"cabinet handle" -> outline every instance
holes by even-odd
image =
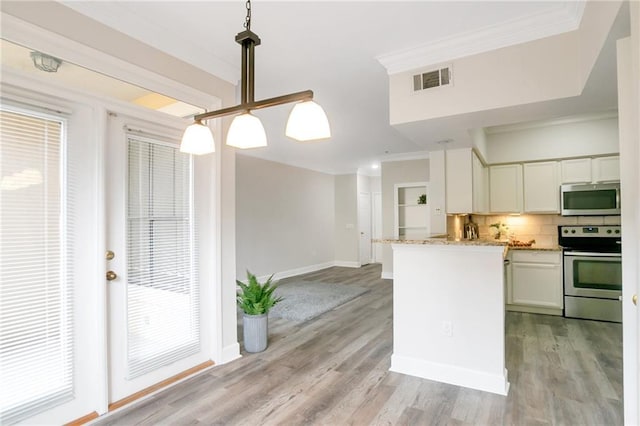
[[[632,300],[633,304],[637,306],[638,296],[639,295],[635,294],[632,296]]]

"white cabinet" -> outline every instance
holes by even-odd
[[[524,179],[524,212],[529,213],[559,213],[559,184],[558,162],[553,161],[549,162],[545,162],[527,163],[523,165]]]
[[[510,271],[507,275],[507,310],[562,315],[563,303],[562,270],[561,260],[562,256],[560,251],[517,250],[513,250],[509,253],[510,265]]]
[[[423,182],[410,183],[396,184],[394,190],[394,199],[395,219],[394,223],[395,237],[416,238],[423,238],[429,234],[429,219],[430,215],[428,205],[429,200],[427,192],[427,183]]]
[[[473,200],[473,213],[485,213],[489,211],[489,175],[488,168],[485,166],[474,152],[472,156],[472,182],[473,192],[472,196]]]
[[[450,214],[463,213],[471,213],[473,208],[472,191],[472,152],[471,148],[465,148],[445,151],[445,174],[446,196],[446,212]]]
[[[605,157],[571,159],[561,161],[561,183],[591,183],[619,181],[620,179],[619,156],[609,156]]]
[[[480,213],[487,212],[487,170],[474,151],[470,148],[461,148],[463,149],[447,150],[445,154],[446,167],[445,172],[446,194],[446,211],[451,214],[462,213]]]
[[[578,159],[561,160],[561,183],[587,183],[591,182],[591,158],[580,158]]]
[[[592,182],[603,182],[620,181],[620,162],[618,156],[612,156],[610,157],[604,157],[594,158],[592,164]]]
[[[523,201],[522,165],[518,164],[508,164],[508,165],[489,166],[490,198],[490,211],[497,213],[522,213]]]

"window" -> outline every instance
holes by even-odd
[[[5,424],[16,422],[73,398],[73,357],[72,306],[73,286],[70,278],[72,274],[66,218],[70,196],[67,192],[65,164],[65,121],[57,117],[1,106],[0,112],[0,384],[0,423]]]
[[[128,252],[127,313],[128,378],[133,378],[200,351],[199,299],[195,232],[193,222],[193,194],[192,162],[190,156],[179,152],[176,146],[135,136],[128,136],[128,217],[127,248]]]

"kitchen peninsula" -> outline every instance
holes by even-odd
[[[391,371],[504,395],[508,392],[509,385],[505,365],[505,304],[503,263],[507,241],[487,240],[452,240],[443,235],[421,239],[384,239],[377,242],[392,244],[394,273],[393,286],[393,353],[391,361]]]

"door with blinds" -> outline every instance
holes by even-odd
[[[115,403],[209,359],[203,338],[202,303],[202,289],[200,274],[198,233],[194,200],[198,192],[194,177],[194,158],[179,151],[179,133],[177,129],[168,129],[111,114],[109,121],[107,168],[107,211],[108,221],[107,244],[107,279],[109,290],[109,335],[110,403]]]
[[[94,194],[97,184],[95,168],[90,160],[95,157],[94,146],[89,143],[78,122],[84,108],[76,106],[75,114],[45,108],[2,100],[0,107],[0,424],[62,424],[95,411],[101,381],[95,379],[100,344],[97,339],[96,312],[101,311],[89,302],[97,298],[92,275],[98,269],[94,234],[97,214]]]

